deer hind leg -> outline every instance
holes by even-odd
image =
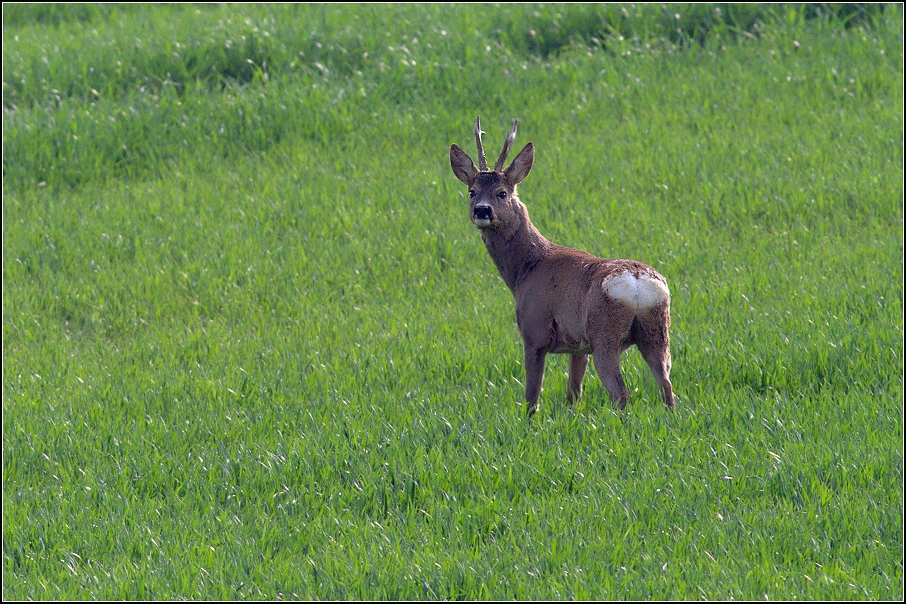
[[[669,341],[669,310],[665,309],[656,309],[646,318],[637,322],[634,326],[636,344],[642,356],[648,365],[662,393],[664,403],[668,407],[674,407],[675,403],[671,382],[669,378],[671,367],[671,359]]]
[[[620,365],[621,347],[617,342],[610,345],[598,347],[593,352],[595,370],[611,397],[615,409],[620,410],[625,408],[629,393],[621,374]]]
[[[631,330],[635,316],[634,311],[621,301],[604,294],[601,299],[592,302],[592,307],[599,310],[588,317],[586,329],[590,341],[595,370],[611,397],[615,409],[620,410],[625,409],[629,393],[621,374],[620,365],[621,354],[630,344]]]
[[[587,354],[570,354],[570,365],[567,394],[567,399],[568,403],[572,404],[578,399],[582,392],[582,382],[589,362],[589,358]]]

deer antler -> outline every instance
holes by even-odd
[[[479,166],[479,170],[484,171],[488,171],[488,165],[482,143],[481,136],[483,133],[480,126],[480,115],[476,120],[475,129],[475,133],[478,152]]]
[[[495,165],[494,172],[501,172],[503,168],[503,165],[509,152],[516,135],[518,119],[514,119],[514,123],[510,131],[506,137],[503,149]]]

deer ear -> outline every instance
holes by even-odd
[[[451,166],[455,176],[464,184],[469,185],[478,171],[473,162],[465,152],[454,143],[450,149],[450,158]]]
[[[520,183],[527,177],[531,170],[534,159],[534,146],[530,141],[516,157],[504,173],[508,181],[514,186]]]

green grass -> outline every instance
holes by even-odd
[[[826,5],[612,6],[9,5],[3,15],[3,599],[903,599],[903,20],[897,6]],[[566,407],[566,357],[550,357],[539,414],[524,420],[522,354],[511,299],[467,217],[465,192],[448,167],[449,144],[470,148],[477,114],[494,149],[514,117],[521,121],[517,146],[533,140],[537,164],[519,191],[540,231],[554,241],[602,255],[637,258],[658,268],[672,285],[674,412],[666,410],[637,351],[623,355],[630,405],[615,413],[592,370],[581,402]]]

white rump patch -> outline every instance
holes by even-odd
[[[630,271],[624,270],[611,275],[603,281],[602,286],[604,293],[616,300],[624,302],[636,311],[646,310],[669,300],[669,292],[666,283],[649,275],[644,274],[637,277]]]

